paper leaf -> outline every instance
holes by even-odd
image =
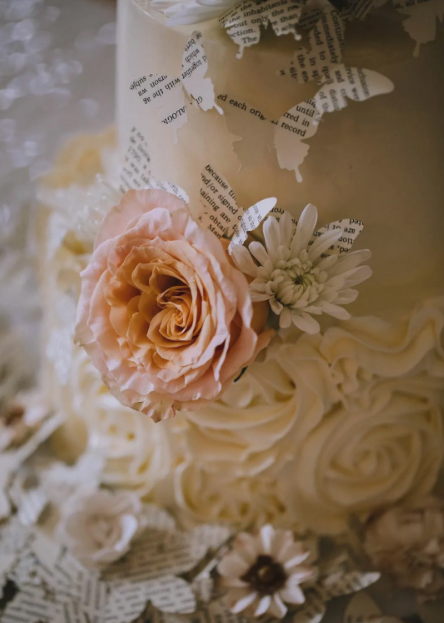
[[[298,608],[291,618],[291,623],[319,623],[324,616],[326,609],[324,602],[314,591],[308,591],[305,595],[305,602],[300,606]]]
[[[121,559],[106,569],[103,575],[105,579],[115,581],[123,581],[129,578],[136,582],[156,579],[160,576],[175,575],[188,571],[194,567],[205,554],[207,550],[207,545],[200,543],[196,543],[189,533],[181,532],[170,532],[147,529],[135,543],[129,552]]]
[[[172,576],[166,576],[158,579],[152,582],[147,590],[147,595],[149,595],[149,599],[159,610],[172,613],[183,614],[194,612],[196,608],[196,603],[194,595],[190,585],[183,579]]]
[[[171,77],[165,74],[151,74],[143,75],[133,80],[129,88],[137,95],[144,105],[151,109],[160,108],[160,122],[172,128],[174,135],[174,142],[177,143],[177,132],[187,121],[187,111],[185,93],[192,97],[204,112],[214,107],[218,112],[222,112],[215,102],[214,91],[211,78],[204,78],[208,66],[207,60],[201,40],[202,36],[201,32],[193,32],[185,47],[182,68],[182,73],[180,77]]]
[[[306,50],[302,48],[296,52],[288,68],[285,68],[280,71],[280,75],[285,76],[289,76],[301,83],[305,83],[311,80],[319,78],[326,74],[330,65],[341,63],[345,25],[338,11],[332,11],[328,13],[321,13],[320,19],[315,24],[309,35],[310,50]]]
[[[239,208],[233,191],[223,176],[216,172],[210,164],[207,164],[201,172],[200,205],[200,209],[198,213],[193,215],[203,228],[208,229],[218,237],[227,236],[231,236],[235,227],[239,222],[242,217],[243,211]]]
[[[123,160],[120,172],[120,189],[122,194],[131,189],[139,189],[144,188],[149,184],[150,174],[150,166],[151,162],[148,145],[144,136],[137,128],[133,127],[128,138],[128,143],[124,153]]]
[[[354,593],[366,588],[379,580],[380,574],[376,572],[361,572],[356,570],[343,572],[341,569],[337,572],[330,575],[321,582],[321,586],[324,599],[327,600],[343,595]]]
[[[147,582],[132,582],[130,583],[122,583],[111,589],[105,612],[105,621],[108,623],[127,623],[134,620],[142,614],[145,609],[148,599]]]
[[[234,245],[244,243],[248,236],[248,232],[254,231],[259,226],[262,221],[269,213],[277,203],[277,199],[272,197],[273,198],[267,198],[258,202],[246,210],[233,236],[228,249],[229,253],[231,253]]]
[[[300,39],[296,27],[300,19],[305,1],[299,0],[266,0],[259,4],[251,0],[246,0],[223,15],[219,20],[222,26],[235,44],[239,45],[238,59],[242,58],[244,49],[258,43],[261,36],[261,27],[266,27],[270,24],[276,35],[293,34],[296,39]]]
[[[416,43],[414,51],[414,57],[419,55],[421,45],[434,41],[436,37],[437,29],[437,20],[442,22],[444,17],[444,0],[395,0],[395,7],[401,14],[409,16],[403,22],[404,29]]]
[[[295,170],[297,181],[302,183],[302,177],[299,171],[299,167],[303,162],[309,151],[309,146],[303,141],[313,136],[317,131],[319,126],[316,116],[316,106],[314,100],[308,100],[293,107],[282,116],[277,123],[275,130],[274,142],[277,154],[279,165],[282,169]]]
[[[337,66],[332,66],[320,89],[313,98],[316,107],[319,113],[331,112],[340,110],[347,106],[347,98],[360,102],[374,96],[389,93],[394,89],[393,83],[383,75],[371,70],[360,68],[347,67],[342,64]]]
[[[54,620],[51,621],[51,623],[94,623],[88,615],[83,611],[82,606],[78,602],[72,601],[67,601],[60,605],[59,613]]]
[[[335,229],[340,229],[343,231],[343,235],[330,247],[324,251],[323,256],[332,255],[341,255],[349,252],[358,236],[362,231],[364,226],[361,220],[355,219],[342,219],[328,224],[315,232],[309,244],[311,244],[320,236],[327,231]]]

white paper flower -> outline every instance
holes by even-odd
[[[262,527],[259,534],[255,536],[241,532],[235,539],[232,550],[225,555],[218,566],[218,571],[222,577],[224,586],[229,587],[228,599],[232,613],[239,613],[247,609],[258,617],[268,612],[281,619],[288,612],[285,603],[300,605],[304,603],[305,597],[300,585],[315,578],[316,572],[308,561],[311,551],[303,542],[295,541],[291,531],[276,530],[269,524]]]
[[[239,3],[239,0],[152,0],[151,6],[165,15],[168,19],[167,24],[171,26],[191,24],[195,24],[217,18],[234,6]]]
[[[57,530],[59,539],[82,565],[88,568],[99,568],[107,565],[117,560],[129,551],[131,542],[140,532],[143,527],[141,502],[134,493],[121,491],[114,494],[108,491],[102,491],[85,493],[73,498],[67,503]]]
[[[330,253],[329,249],[345,234],[341,227],[336,227],[323,232],[314,233],[317,219],[317,209],[309,203],[303,211],[295,229],[291,216],[285,212],[279,220],[272,216],[268,217],[263,226],[265,245],[257,241],[250,243],[248,251],[243,245],[234,245],[233,250],[233,258],[238,268],[254,279],[250,284],[252,301],[268,301],[273,312],[279,316],[280,328],[288,328],[292,323],[302,331],[312,334],[320,331],[319,323],[311,316],[326,314],[342,320],[350,319],[350,314],[341,306],[352,302],[357,298],[358,292],[353,286],[369,278],[373,271],[367,266],[360,266],[361,262],[370,258],[370,251],[364,250],[349,252],[340,257],[339,251]]]

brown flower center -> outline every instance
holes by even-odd
[[[259,555],[255,563],[250,568],[241,578],[245,582],[249,584],[259,593],[263,595],[270,595],[281,589],[284,586],[287,579],[287,575],[283,566],[268,555]]]

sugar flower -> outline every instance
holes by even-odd
[[[258,334],[254,328],[253,309],[245,276],[231,264],[221,243],[214,234],[201,228],[191,218],[188,206],[176,196],[166,191],[152,190],[129,191],[103,221],[89,265],[82,274],[82,287],[78,306],[76,335],[113,394],[124,404],[146,413],[156,420],[172,416],[177,408],[187,409],[216,399],[225,389],[268,343],[271,336],[270,332]]]
[[[444,500],[430,496],[407,504],[392,507],[370,519],[366,528],[364,547],[376,567],[382,571],[391,575],[399,586],[413,588],[418,592],[419,596],[425,599],[435,598],[444,592]]]
[[[57,530],[59,540],[66,545],[73,555],[85,568],[99,568],[107,565],[119,559],[128,552],[132,540],[139,535],[143,527],[141,502],[135,494],[123,491],[113,494],[108,490],[90,492],[76,495],[67,503],[63,510],[63,514]]]
[[[195,24],[217,18],[234,6],[238,4],[239,0],[152,0],[151,6],[165,15],[168,19],[167,24],[171,26],[190,24]]]
[[[272,615],[282,619],[287,612],[286,603],[299,605],[305,602],[305,597],[300,585],[315,578],[315,570],[308,561],[311,553],[303,542],[295,541],[291,531],[276,530],[269,524],[263,526],[257,536],[241,532],[236,538],[232,548],[223,558],[218,566],[218,571],[222,577],[223,585],[229,589],[227,597],[231,611],[236,614],[248,610],[258,617],[268,612]]]
[[[304,209],[295,229],[291,216],[285,212],[279,220],[272,216],[268,217],[263,226],[265,245],[257,241],[250,243],[248,251],[243,245],[235,245],[233,249],[234,260],[239,269],[254,280],[250,284],[252,301],[268,301],[273,312],[279,316],[280,328],[288,328],[292,323],[302,331],[312,334],[320,331],[319,323],[311,316],[325,313],[341,320],[349,320],[350,314],[341,306],[355,301],[359,292],[351,287],[371,277],[372,271],[368,266],[359,266],[372,255],[368,250],[349,252],[341,257],[335,244],[344,232],[338,227],[315,233],[317,218],[317,209],[311,203]]]

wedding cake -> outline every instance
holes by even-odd
[[[42,393],[56,422],[49,432],[54,466],[43,468],[42,489],[60,516],[59,539],[85,568],[102,569],[109,596],[106,613],[129,623],[149,601],[161,612],[198,612],[203,616],[285,616],[289,610],[297,623],[321,621],[325,600],[372,584],[382,571],[426,597],[436,597],[444,587],[444,509],[439,487],[444,451],[444,319],[442,175],[444,87],[440,78],[444,48],[440,1],[385,3],[360,0],[339,4],[313,0],[118,0],[117,127],[98,136],[79,136],[66,145],[41,188],[37,231],[43,312]],[[126,612],[124,589],[111,583],[127,573],[124,553],[140,574],[134,581],[154,582],[137,548],[151,561],[153,537],[140,537],[142,527],[170,530],[170,512],[184,532],[217,551],[215,560],[198,579],[216,583],[191,594],[169,586],[142,591]],[[371,573],[354,570],[338,581],[337,567],[326,564],[313,542],[329,537],[336,544],[355,540],[360,534]],[[163,515],[140,520],[144,507]],[[53,494],[63,482],[73,495]],[[199,529],[220,530],[205,541]]]

